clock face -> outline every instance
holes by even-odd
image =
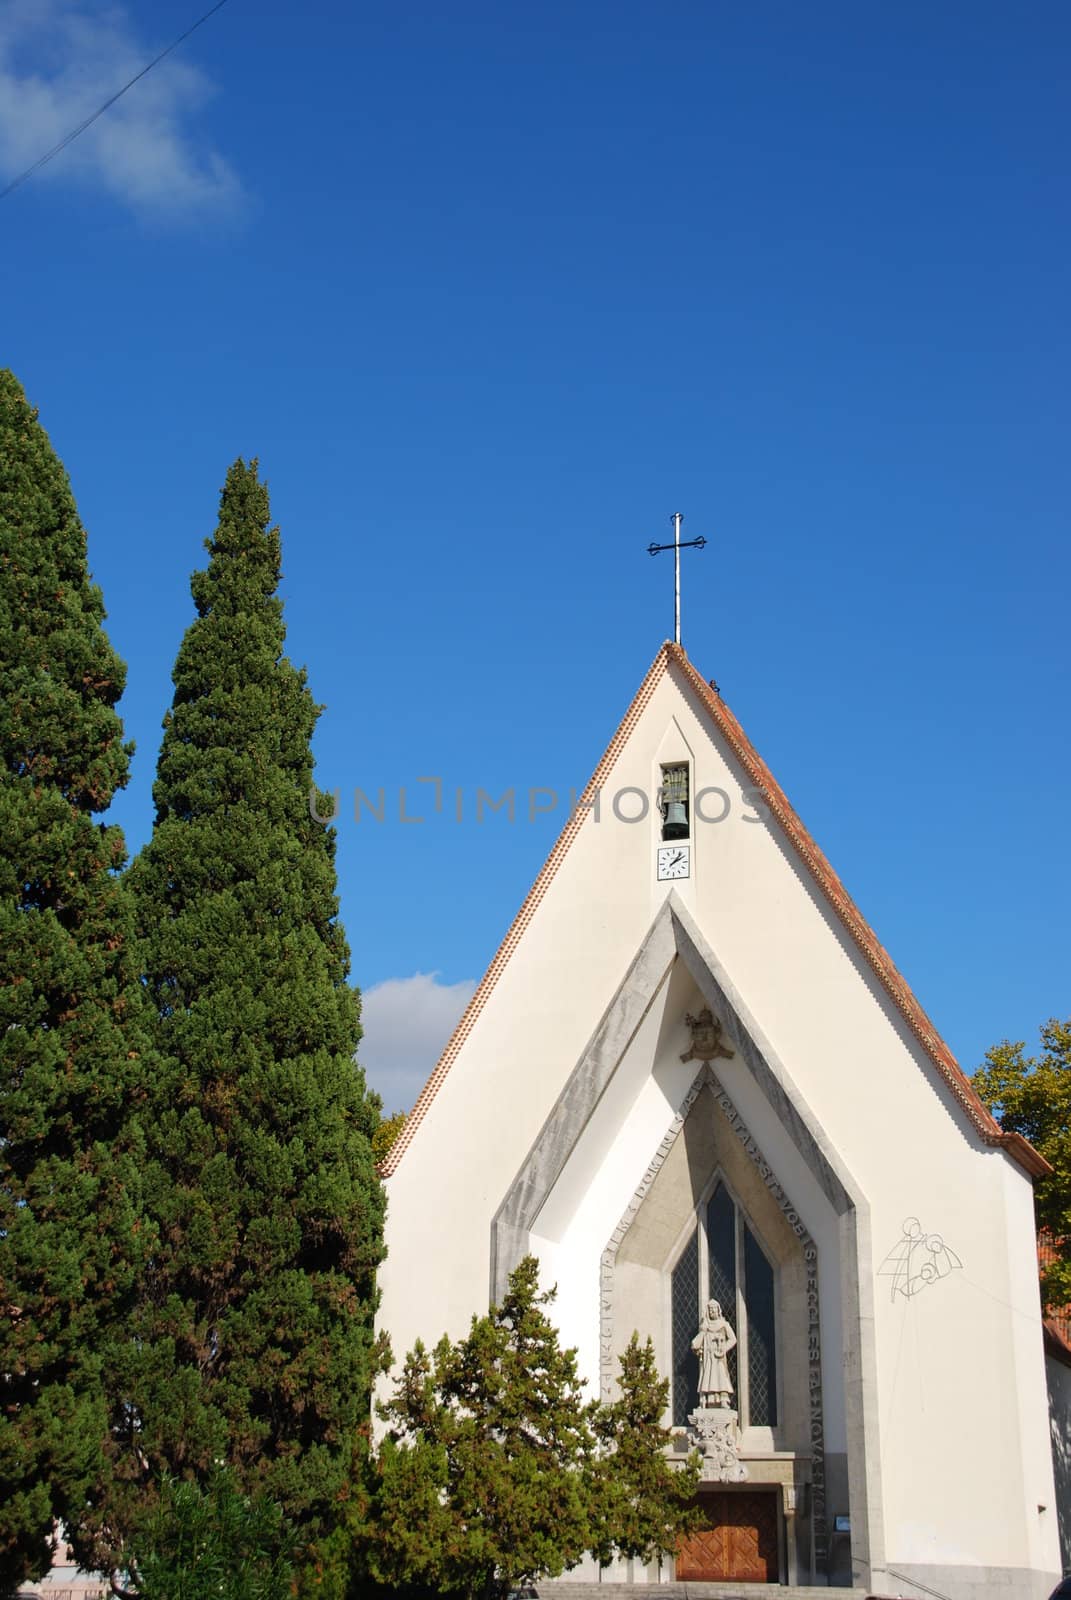
[[[685,879],[690,876],[690,846],[684,842],[659,846],[657,853],[657,877],[658,881]]]

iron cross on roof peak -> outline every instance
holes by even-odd
[[[682,513],[674,513],[671,518],[674,528],[674,539],[672,543],[660,544],[652,542],[648,547],[648,553],[653,556],[663,551],[674,550],[674,570],[675,614],[674,637],[676,644],[681,644],[680,606],[680,551],[684,548],[704,548],[707,542],[703,536],[687,541],[681,541],[680,534],[683,517]]]

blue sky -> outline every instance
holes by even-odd
[[[114,809],[135,849],[151,827],[151,785],[172,660],[192,610],[188,589],[230,460],[258,454],[283,536],[289,648],[326,706],[315,744],[324,786],[386,788],[392,821],[340,829],[341,909],[367,1004],[369,1071],[391,1104],[409,1101],[557,834],[562,808],[538,822],[397,821],[397,789],[436,773],[453,789],[583,785],[672,621],[669,559],[644,554],[678,508],[709,546],[685,561],[684,645],[728,701],[968,1071],[989,1044],[1069,1012],[1068,691],[1068,102],[1071,14],[1065,5],[721,3],[382,4],[233,0],[69,149],[2,203],[5,361],[22,379],[71,474],[116,643],[131,668],[123,716],[138,745],[132,783]],[[13,177],[197,17],[187,0],[9,0],[0,16],[0,173]]]

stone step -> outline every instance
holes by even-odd
[[[641,1600],[646,1595],[651,1600],[830,1600],[838,1594],[850,1595],[852,1591],[819,1586],[796,1586],[760,1583],[671,1582],[577,1582],[565,1579],[536,1582],[528,1592],[543,1600]],[[855,1591],[861,1598],[866,1591]]]

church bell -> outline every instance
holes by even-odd
[[[663,816],[662,838],[665,842],[689,838],[690,830],[688,815],[688,766],[663,767],[663,782],[659,794],[659,801]]]
[[[687,818],[687,808],[685,803],[678,801],[671,801],[667,803],[662,834],[663,840],[670,840],[687,838],[689,830]]]

